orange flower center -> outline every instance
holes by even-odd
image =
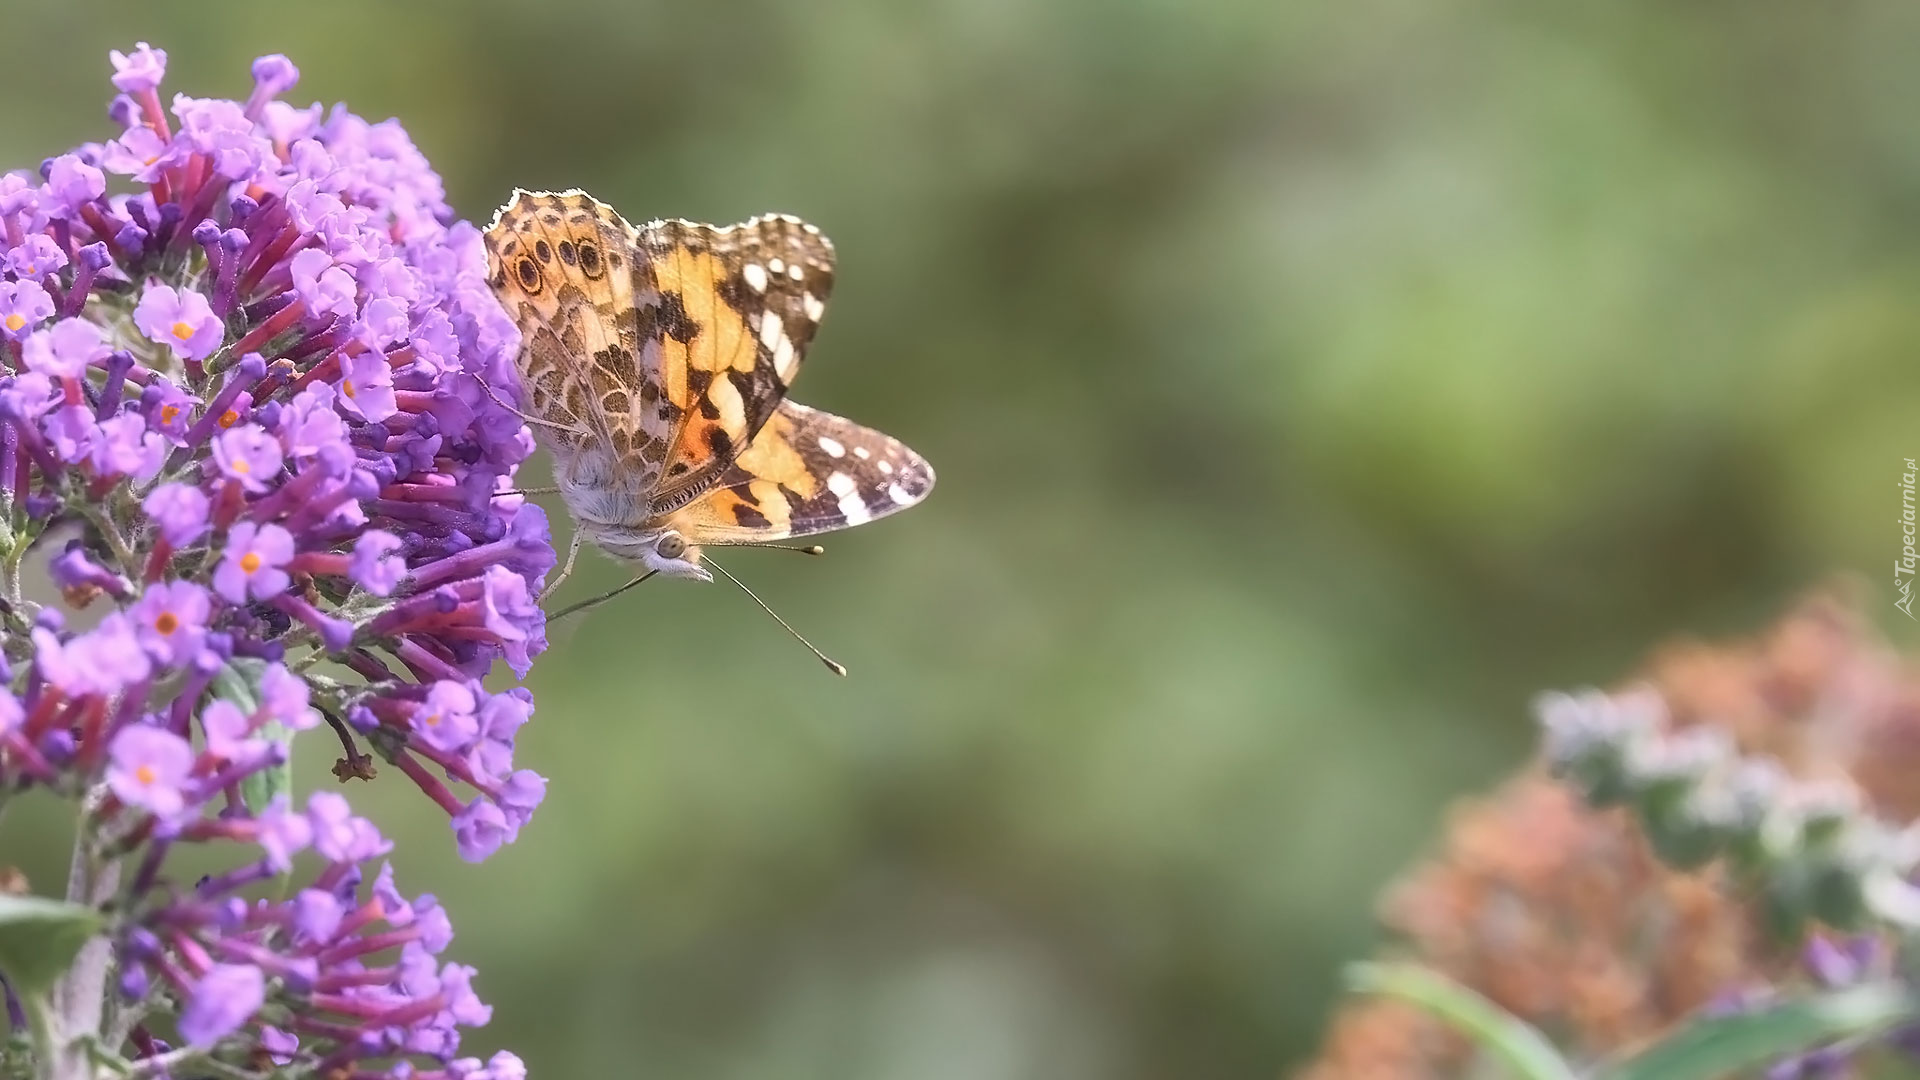
[[[220,427],[224,429],[229,428],[238,421],[239,416],[236,411],[229,409],[219,417],[217,422]]]
[[[171,333],[179,340],[183,342],[191,338],[194,333],[194,328],[188,323],[184,321],[176,321],[171,328]]]
[[[240,561],[240,565],[246,573],[251,574],[257,571],[261,568],[263,561],[259,554],[252,552],[247,552]]]
[[[250,464],[243,458],[237,458],[232,463],[232,467],[235,472],[245,474],[250,473]]]
[[[7,316],[5,320],[5,325],[8,330],[17,332],[24,326],[26,321],[23,316],[17,313],[12,313]]]
[[[172,612],[162,612],[155,620],[154,625],[156,630],[164,635],[172,635],[179,627],[179,620]]]
[[[134,769],[135,778],[143,785],[152,785],[157,779],[156,771],[149,765],[142,764]]]
[[[164,424],[172,424],[176,419],[181,411],[178,405],[163,405],[161,411],[161,417]]]
[[[349,379],[343,381],[343,392],[349,398],[355,398],[357,395],[356,389],[352,381]]]
[[[424,718],[423,723],[429,727],[437,727],[441,720],[441,714],[437,712],[430,714]]]

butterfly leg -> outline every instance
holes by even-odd
[[[542,591],[538,602],[543,603],[558,590],[561,585],[572,573],[582,544],[582,533],[576,528],[573,533],[565,562],[558,574]]]

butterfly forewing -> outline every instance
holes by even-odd
[[[822,317],[833,279],[833,249],[819,231],[794,218],[774,214],[722,229],[680,221],[657,222],[642,228],[638,247],[646,254],[655,300],[638,311],[644,367],[660,372],[665,397],[661,410],[673,422],[662,482],[650,501],[654,513],[666,513],[693,500],[713,484],[768,421],[787,393]]]

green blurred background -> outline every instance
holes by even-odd
[[[730,588],[661,583],[562,629],[530,680],[540,705],[520,758],[552,779],[548,801],[518,844],[480,867],[458,862],[443,819],[396,774],[351,794],[402,844],[405,883],[443,896],[496,1019],[470,1046],[516,1048],[540,1077],[1049,1079],[1274,1076],[1311,1054],[1344,962],[1370,947],[1370,897],[1432,837],[1440,808],[1524,758],[1534,689],[1617,677],[1658,639],[1755,627],[1800,589],[1846,572],[1899,641],[1917,636],[1891,606],[1900,458],[1920,454],[1920,121],[1920,9],[1906,0],[1552,2],[1061,0],[362,3],[320,5],[85,3],[10,5],[0,160],[25,167],[80,140],[109,138],[106,49],[148,39],[172,54],[167,93],[244,96],[254,55],[285,51],[305,72],[293,94],[404,120],[464,216],[484,221],[512,187],[584,187],[628,214],[732,221],[768,209],[804,214],[838,243],[840,283],[797,396],[897,433],[936,463],[941,485],[925,508],[830,541],[824,561],[748,552],[728,564],[854,673],[836,681]],[[9,844],[44,886],[60,880],[57,845],[10,820]],[[623,581],[621,568],[592,557],[565,600]]]

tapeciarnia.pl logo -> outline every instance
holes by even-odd
[[[1915,459],[1904,459],[1904,469],[1900,484],[1903,506],[1900,520],[1903,536],[1902,556],[1895,561],[1895,583],[1898,596],[1896,606],[1911,619],[1916,618],[1912,608],[1914,597],[1912,590],[1916,566],[1916,526],[1915,485],[1917,469]]]

